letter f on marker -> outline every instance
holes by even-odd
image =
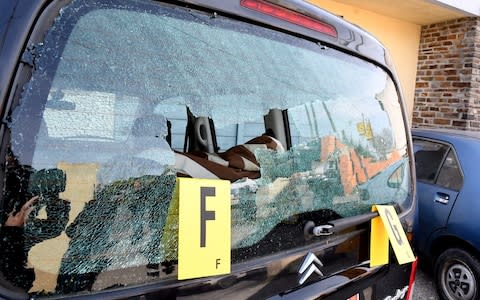
[[[215,187],[200,187],[201,196],[200,215],[200,247],[206,247],[206,224],[207,220],[215,220],[215,211],[207,211],[206,208],[206,197],[209,196],[215,196]]]

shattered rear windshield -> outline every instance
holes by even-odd
[[[178,219],[171,204],[178,177],[222,179],[231,181],[232,245],[232,262],[239,262],[314,243],[296,232],[309,217],[321,222],[369,212],[373,204],[388,203],[406,207],[410,190],[409,163],[405,130],[398,96],[392,79],[381,68],[360,59],[297,37],[217,15],[144,1],[100,2],[77,0],[62,10],[42,42],[28,48],[23,57],[33,65],[33,78],[26,84],[18,105],[13,108],[9,125],[11,135],[10,148],[7,155],[6,188],[3,197],[3,223],[31,197],[40,197],[24,227],[21,247],[30,268],[10,270],[8,254],[1,259],[0,267],[8,281],[32,293],[63,294],[176,278],[177,250],[175,228]],[[14,249],[14,240],[3,239],[2,249]],[[15,232],[3,233],[13,238]]]

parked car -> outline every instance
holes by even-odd
[[[408,233],[413,228],[415,183],[412,176],[413,147],[397,76],[384,47],[367,32],[303,0],[195,0],[173,1],[128,0],[12,0],[0,2],[0,154],[0,221],[3,225],[0,229],[0,298],[19,299],[37,298],[158,299],[306,299],[379,299],[404,297],[409,287],[410,263],[399,265],[393,255],[388,265],[370,266],[370,220],[378,215],[371,211],[374,204],[393,205]],[[40,197],[28,219],[17,220],[30,209],[35,197]]]
[[[414,244],[422,260],[433,267],[434,279],[438,293],[443,299],[478,299],[480,295],[480,233],[477,220],[480,215],[480,204],[478,200],[480,192],[480,185],[478,181],[480,170],[480,165],[478,161],[480,152],[480,132],[475,132],[441,129],[412,129],[414,146],[416,170],[418,204],[417,217],[414,229]]]

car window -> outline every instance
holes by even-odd
[[[229,180],[231,184],[232,240],[232,262],[238,263],[319,242],[300,235],[293,236],[288,229],[314,216],[317,223],[370,212],[373,204],[396,204],[401,210],[407,207],[411,190],[407,141],[399,98],[394,82],[382,68],[337,50],[320,47],[316,43],[280,32],[220,16],[213,18],[207,13],[139,1],[93,5],[77,0],[63,10],[47,33],[43,43],[36,45],[33,75],[10,116],[9,163],[5,172],[10,183],[3,195],[4,213],[23,204],[29,197],[40,195],[39,206],[26,226],[30,234],[25,242],[29,265],[36,271],[34,280],[9,273],[11,280],[21,280],[31,293],[64,294],[176,278],[176,237],[166,232],[177,178],[185,177]]]
[[[424,140],[416,139],[414,140],[415,154],[415,160],[416,172],[417,180],[429,182],[434,184],[439,169],[448,150],[448,146],[446,145]]]
[[[446,188],[459,191],[463,184],[463,176],[460,167],[453,150],[450,150],[447,156],[443,165],[440,170],[436,184]]]

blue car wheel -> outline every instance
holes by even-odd
[[[438,257],[435,263],[435,269],[434,273],[435,277],[435,281],[438,293],[442,299],[455,300],[460,300],[478,299],[479,295],[477,286],[480,282],[480,263],[477,258],[473,256],[463,249],[453,248],[445,251]]]

